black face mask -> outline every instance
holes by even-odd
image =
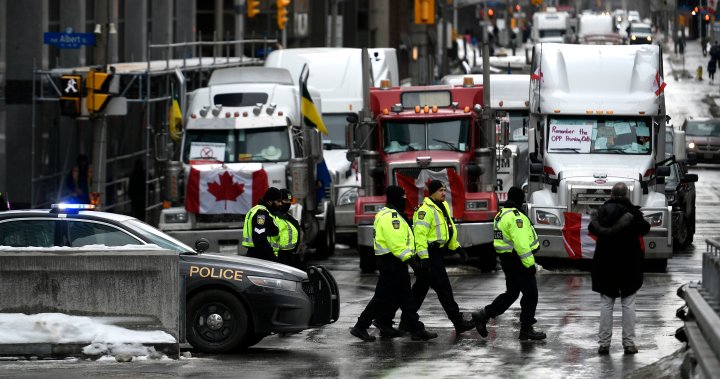
[[[289,212],[290,206],[291,208],[291,203],[283,203],[280,208],[281,212],[285,213]]]
[[[268,202],[267,201],[266,206],[270,212],[276,212],[280,210],[280,207],[275,205],[273,202]]]

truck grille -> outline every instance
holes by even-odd
[[[415,167],[403,167],[399,168],[395,168],[393,174],[393,178],[395,177],[395,173],[399,173],[406,176],[416,179],[420,173],[423,168]],[[456,167],[448,166],[443,167],[428,167],[427,169],[437,172],[441,171],[444,169],[449,169],[451,168],[457,172],[459,171]]]
[[[573,188],[571,193],[572,199],[572,212],[584,213],[585,210],[596,209],[610,198],[611,193],[611,189],[583,188]]]

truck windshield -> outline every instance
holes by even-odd
[[[237,162],[258,162],[289,161],[291,154],[289,136],[286,126],[275,128],[261,128],[249,130],[244,129],[222,130],[187,130],[185,134],[183,153],[183,161],[188,164],[190,160],[216,160],[228,163]]]
[[[323,137],[323,146],[327,149],[346,149],[345,142],[345,127],[347,123],[347,114],[343,113],[339,114],[323,114],[322,117],[324,123],[328,131],[328,135]]]
[[[387,121],[383,123],[383,137],[385,153],[392,153],[422,150],[445,150],[461,152],[470,151],[470,119],[456,119],[455,120],[419,121],[402,122],[398,121]]]
[[[649,119],[636,117],[552,117],[548,118],[547,147],[548,152],[552,153],[589,154],[615,154],[648,155],[652,150],[652,143],[649,125]]]
[[[688,122],[686,129],[686,135],[691,136],[703,136],[708,137],[713,136],[717,137],[720,136],[720,123],[716,122]]]
[[[509,111],[508,114],[510,125],[509,133],[509,137],[510,141],[527,141],[528,139],[526,130],[524,128],[528,118],[528,111]]]

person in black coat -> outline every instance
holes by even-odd
[[[588,229],[591,234],[598,238],[592,264],[592,290],[601,294],[602,307],[600,317],[598,354],[608,354],[612,333],[612,319],[614,303],[617,297],[621,297],[622,307],[623,345],[625,354],[634,354],[638,352],[634,342],[635,336],[635,295],[643,283],[643,271],[644,245],[641,237],[649,232],[650,226],[637,206],[633,205],[628,198],[628,189],[625,183],[619,182],[613,186],[610,199],[603,204],[597,212],[593,212]]]

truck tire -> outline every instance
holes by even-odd
[[[336,237],[335,228],[335,223],[334,208],[332,204],[328,204],[327,218],[326,221],[325,230],[320,230],[318,233],[315,245],[317,255],[321,258],[326,258],[334,254]]]
[[[377,267],[373,248],[369,246],[358,246],[358,250],[360,259],[360,266],[361,272],[366,273],[373,273],[376,271]]]
[[[187,340],[194,348],[204,353],[223,353],[232,351],[241,346],[249,334],[249,320],[247,311],[238,298],[226,291],[215,289],[211,289],[194,295],[187,303],[186,324]]]

